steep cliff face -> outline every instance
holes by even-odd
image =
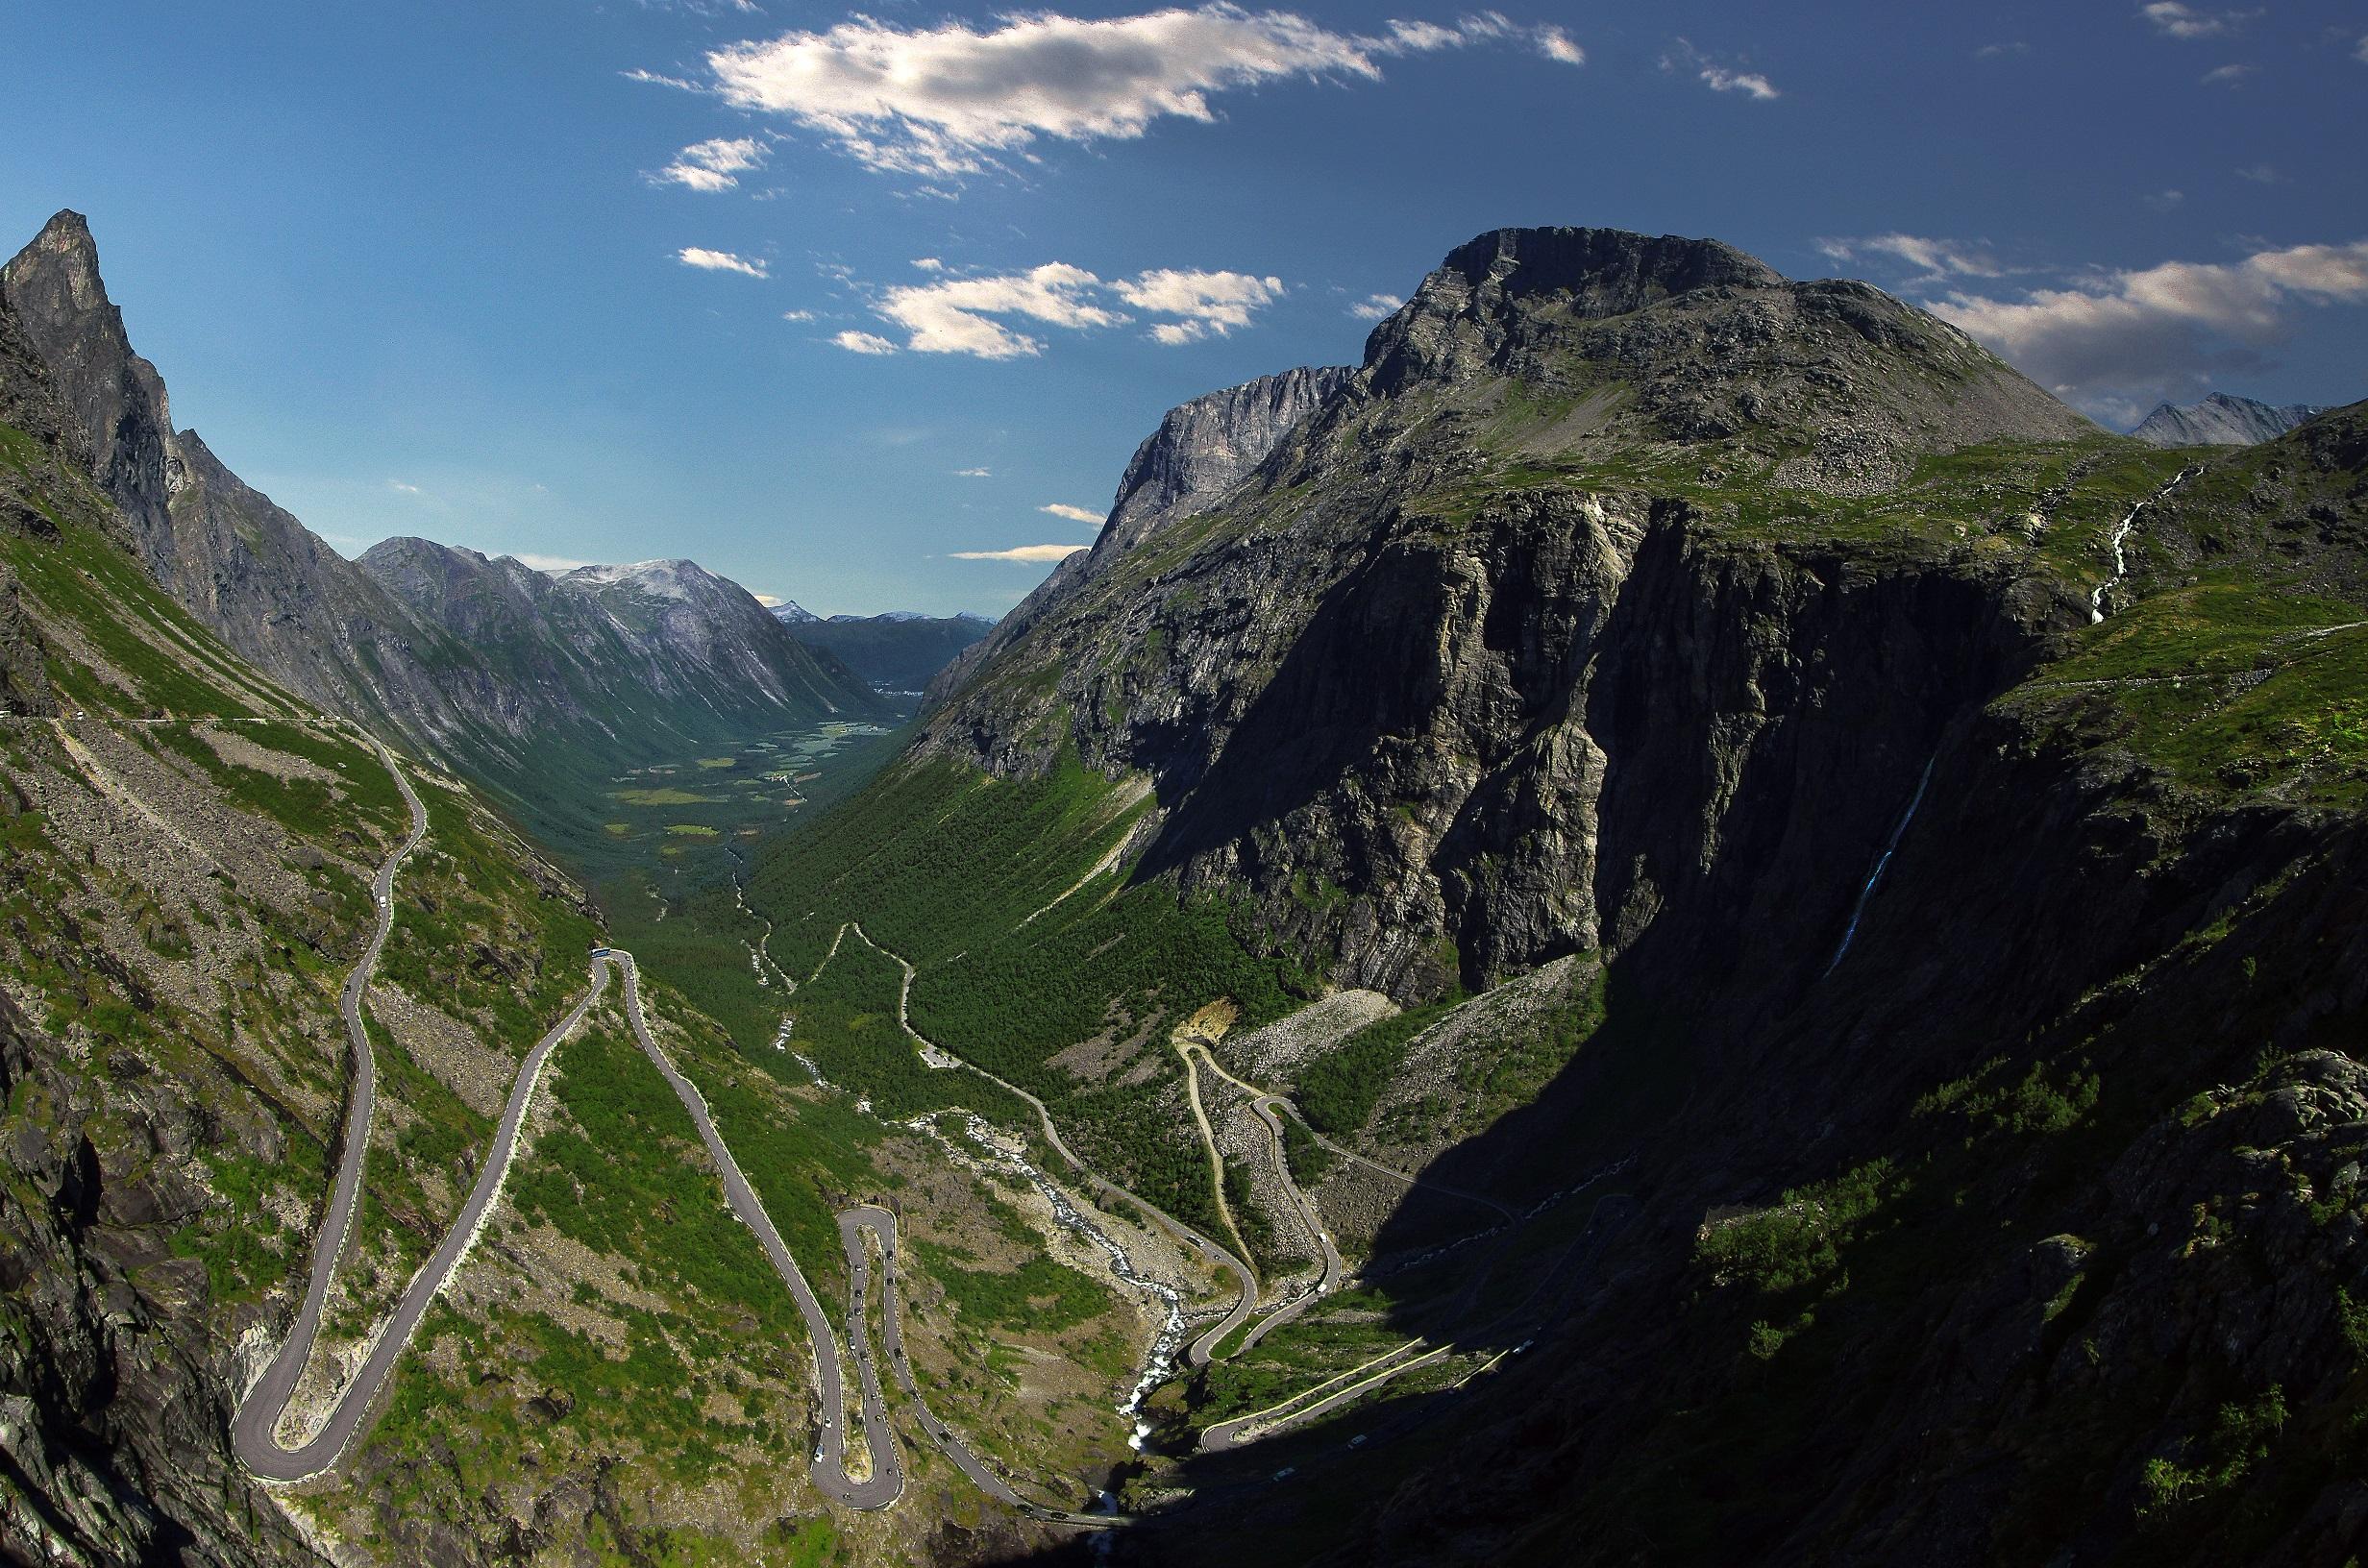
[[[1070,556],[983,639],[947,666],[927,687],[931,702],[943,701],[983,664],[1016,642],[1054,607],[1069,600],[1083,582],[1101,574],[1161,527],[1209,507],[1245,483],[1307,418],[1350,381],[1348,369],[1301,367],[1204,396],[1169,411],[1156,430],[1139,446],[1122,476],[1111,512],[1092,550]]]
[[[156,579],[242,654],[307,699],[427,743],[457,736],[465,718],[430,671],[431,662],[465,662],[463,651],[408,614],[291,516],[230,473],[193,430],[174,429],[165,385],[153,365],[134,352],[100,275],[95,242],[81,214],[62,211],[0,274],[0,284],[80,429],[102,487],[129,523],[137,554]]]
[[[2023,486],[2077,461],[2094,429],[1940,323],[1858,283],[1793,284],[1725,245],[1577,231],[1504,231],[1459,250],[1370,340],[1364,369],[1332,386],[1217,505],[1171,506],[1122,544],[1116,514],[1100,545],[998,631],[965,687],[933,715],[925,744],[1009,772],[1040,770],[1067,744],[1104,771],[1148,773],[1164,811],[1145,839],[1147,870],[1173,870],[1187,889],[1255,889],[1265,929],[1297,952],[1337,956],[1337,979],[1416,993],[1638,938],[1684,878],[1710,875],[1736,833],[1764,834],[1802,857],[1863,850],[1875,799],[1905,792],[1947,712],[2004,685],[2085,612],[2056,561],[2030,536]],[[2004,443],[2041,456],[1998,468],[1984,498],[1946,454]],[[1738,786],[1780,779],[1788,814],[1735,813]],[[1850,537],[1880,516],[1902,525],[1878,552]],[[1829,873],[1819,909],[1847,894]]]
[[[173,1233],[198,1220],[208,1204],[198,1158],[214,1113],[169,1077],[111,1090],[112,1115],[100,1108],[111,1094],[61,1041],[38,1034],[5,992],[0,992],[0,1089],[10,1100],[9,1185],[0,1194],[0,1287],[11,1299],[9,1340],[0,1352],[0,1549],[20,1562],[77,1568],[148,1562],[237,1565],[321,1561],[229,1457],[222,1435],[236,1395],[208,1316],[205,1268],[171,1253]]]
[[[1162,524],[1215,503],[1243,481],[1270,454],[1286,433],[1349,382],[1354,373],[1345,367],[1301,367],[1198,398],[1171,410],[1135,453],[1122,477],[1105,531],[1096,549],[1117,554],[1132,549]]]

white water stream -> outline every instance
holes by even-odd
[[[2105,604],[2108,594],[2127,577],[2129,569],[2125,547],[2141,512],[2168,495],[2180,485],[2202,472],[2202,465],[2196,465],[2183,470],[2159,490],[2136,503],[2116,526],[2109,536],[2113,571],[2107,580],[2096,587],[2091,593],[2091,625],[2103,622],[2108,614]]]
[[[1830,974],[1838,965],[1851,946],[1864,912],[1905,833],[1914,818],[1928,790],[1937,759],[1936,751],[1929,760],[1908,807],[1895,826],[1866,880],[1855,904],[1841,941],[1825,973]]]
[[[1117,1408],[1122,1415],[1137,1417],[1128,1446],[1140,1453],[1149,1433],[1149,1424],[1139,1417],[1144,1400],[1171,1375],[1185,1337],[1186,1322],[1180,1293],[1172,1286],[1140,1273],[1120,1242],[1093,1223],[1067,1194],[1019,1151],[995,1136],[995,1129],[981,1117],[968,1115],[965,1127],[972,1141],[1029,1182],[1048,1203],[1058,1223],[1105,1254],[1114,1275],[1122,1283],[1154,1297],[1162,1306],[1165,1320],[1147,1354],[1141,1374],[1125,1401]],[[908,1125],[918,1126],[933,1118],[923,1117]]]

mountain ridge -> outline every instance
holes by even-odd
[[[742,588],[684,563],[589,569],[579,589],[643,587],[639,607],[615,600],[604,631],[579,614],[547,657],[526,658],[534,614],[529,603],[555,604],[514,574],[508,578],[507,666],[491,663],[472,637],[490,625],[425,588],[429,574],[404,577],[383,569],[407,548],[390,540],[350,562],[225,466],[193,429],[174,430],[164,381],[134,350],[105,285],[88,222],[71,210],[59,213],[0,274],[0,284],[79,423],[96,476],[130,522],[132,543],[155,578],[243,655],[312,702],[373,726],[470,773],[515,805],[535,798],[553,748],[620,747],[628,755],[651,746],[882,711],[871,691],[834,658],[788,638]],[[701,605],[706,616],[657,614],[659,599]]]
[[[840,658],[872,688],[884,693],[918,694],[994,629],[994,621],[967,613],[943,618],[911,611],[893,611],[866,616],[848,614],[816,617],[793,604],[774,607],[772,612],[798,641]]]
[[[2327,410],[2319,405],[2304,404],[2273,405],[2251,399],[2214,392],[2194,404],[2175,405],[2166,401],[2158,404],[2131,432],[2134,438],[2163,447],[2220,445],[2250,445],[2277,437]]]

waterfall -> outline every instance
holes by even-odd
[[[1927,792],[1937,759],[1936,750],[1927,764],[1906,810],[1897,822],[1865,881],[1855,904],[1841,941],[1824,974],[1833,972],[1849,949],[1866,908],[1904,835],[1916,814]]]

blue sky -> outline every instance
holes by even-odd
[[[1174,402],[1293,364],[1354,362],[1371,319],[1458,242],[1503,224],[1579,223],[1721,236],[1796,276],[1851,274],[1936,306],[2092,413],[2127,422],[2156,399],[2220,388],[2280,401],[2352,402],[2368,387],[2368,3],[1984,5],[1550,4],[1485,12],[1423,4],[1003,12],[881,2],[862,13],[785,0],[531,0],[375,7],[88,0],[0,11],[12,91],[0,149],[0,250],[67,206],[90,214],[112,292],[189,424],[232,465],[349,552],[395,532],[564,562],[681,554],[820,611],[1007,609],[1048,568],[995,552],[1087,542],[1131,448]]]

